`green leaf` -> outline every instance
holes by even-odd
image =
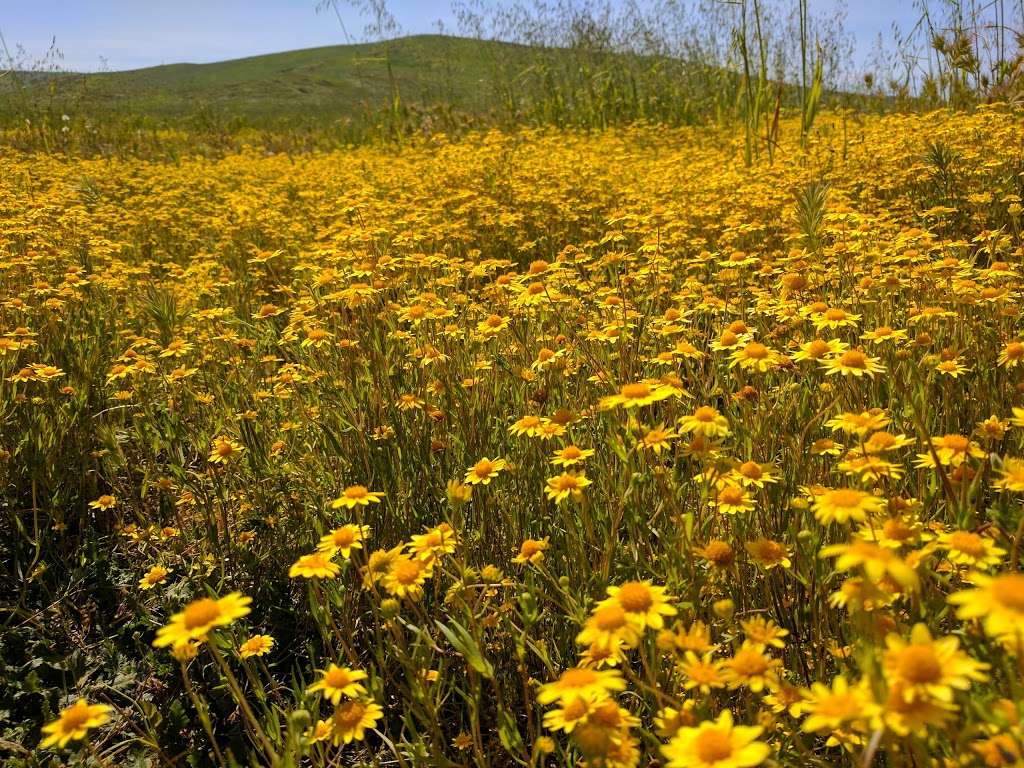
[[[449,642],[467,661],[473,669],[488,679],[493,679],[494,673],[492,665],[484,657],[477,643],[466,629],[453,619],[450,627],[439,621],[434,622],[445,636]]]

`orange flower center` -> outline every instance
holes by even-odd
[[[747,358],[754,359],[765,359],[768,355],[768,348],[763,344],[756,342],[752,342],[746,346],[744,353]]]
[[[828,343],[820,339],[816,339],[808,345],[806,352],[808,356],[814,359],[817,359],[821,357],[829,351],[829,347]]]
[[[593,616],[595,626],[602,631],[614,631],[626,626],[627,621],[625,612],[621,606],[616,604],[611,604],[597,610]]]
[[[825,318],[830,321],[840,321],[846,319],[846,312],[841,309],[828,309],[824,314]]]
[[[726,566],[732,563],[733,553],[731,546],[727,543],[719,540],[713,540],[707,544],[703,551],[703,556],[709,561],[719,566]]]
[[[192,603],[185,609],[184,616],[184,625],[187,630],[194,630],[212,623],[219,617],[221,613],[220,608],[215,600],[208,598],[203,598]]]
[[[912,528],[902,521],[895,519],[888,519],[883,526],[883,532],[886,538],[900,541],[909,538],[913,532]]]
[[[969,439],[965,436],[953,434],[949,434],[944,436],[941,441],[943,447],[958,453],[965,452],[969,445]]]
[[[485,478],[489,476],[493,470],[493,463],[486,459],[481,459],[474,467],[473,471],[475,475],[481,478]]]
[[[621,586],[616,596],[618,602],[626,611],[634,613],[643,613],[649,610],[654,604],[654,595],[648,586],[640,582],[628,582]]]
[[[80,702],[62,712],[61,719],[62,725],[65,731],[75,731],[82,727],[90,718],[88,705]]]
[[[573,721],[578,720],[585,716],[588,712],[589,708],[587,701],[581,697],[576,697],[563,707],[562,716],[565,721]]]
[[[524,558],[530,558],[543,550],[542,542],[530,539],[525,541],[522,545],[520,554]]]
[[[564,672],[560,679],[560,687],[568,689],[575,688],[581,688],[595,683],[598,679],[597,675],[593,670],[582,668],[573,668]]]
[[[753,676],[761,674],[767,670],[768,666],[768,662],[761,652],[753,649],[741,649],[736,655],[732,662],[732,667],[737,674],[743,676]]]
[[[365,486],[359,485],[355,485],[345,489],[344,496],[349,499],[364,499],[368,494],[368,490]]]
[[[865,369],[867,366],[867,361],[865,355],[858,350],[849,350],[840,357],[840,364],[845,367],[850,368]]]
[[[693,414],[693,418],[698,421],[707,423],[713,421],[718,415],[716,410],[708,406],[704,406],[697,409]]]
[[[625,384],[620,391],[623,398],[630,399],[641,399],[650,395],[651,393],[650,387],[646,383]]]
[[[325,676],[324,683],[329,687],[337,689],[343,689],[350,685],[352,681],[348,672],[343,669],[331,669]]]
[[[333,717],[336,728],[342,732],[351,730],[357,727],[361,722],[366,711],[365,705],[361,702],[357,700],[351,700],[342,704],[336,709]]]
[[[340,548],[349,547],[355,540],[355,534],[353,530],[349,528],[341,528],[334,531],[332,538],[334,545]]]
[[[561,457],[564,459],[577,459],[582,455],[582,451],[576,446],[568,446],[561,451]]]
[[[949,541],[950,547],[973,557],[977,557],[982,556],[985,552],[984,540],[978,535],[970,532],[962,531],[957,531],[950,535]]]
[[[847,509],[857,508],[860,504],[865,495],[863,492],[851,489],[840,489],[832,491],[828,496],[832,506]]]
[[[397,582],[405,587],[415,583],[419,577],[421,572],[420,566],[416,561],[402,559],[395,564],[394,569],[394,577]]]
[[[748,461],[739,466],[739,472],[746,478],[755,480],[760,479],[763,475],[763,471],[760,465],[753,461]]]
[[[559,491],[574,490],[579,489],[579,484],[578,480],[575,476],[568,474],[564,474],[553,479],[553,487]]]
[[[713,763],[725,760],[731,756],[733,752],[732,741],[728,732],[715,728],[710,728],[701,732],[695,740],[694,745],[697,756],[702,763]]]
[[[721,490],[718,496],[718,499],[720,503],[728,505],[736,505],[741,503],[744,499],[744,494],[741,488],[733,487],[726,487]]]
[[[899,661],[899,670],[902,677],[913,683],[932,683],[942,678],[942,667],[932,647],[924,645],[910,645],[902,651]]]

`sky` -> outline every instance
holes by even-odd
[[[343,2],[338,2],[341,20],[331,11],[316,12],[317,0],[0,0],[0,32],[11,54],[17,56],[17,47],[22,46],[30,63],[43,57],[53,41],[64,56],[60,67],[73,71],[120,70],[180,62],[202,63],[287,50],[344,43],[363,38],[366,21]],[[865,62],[880,32],[888,39],[893,21],[907,30],[916,18],[912,0],[848,0],[846,29],[855,37],[857,63]],[[405,34],[437,32],[439,20],[449,32],[457,31],[449,0],[392,0],[387,4]],[[831,0],[810,0],[812,11],[828,11],[835,3]]]

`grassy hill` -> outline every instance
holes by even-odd
[[[0,81],[0,110],[17,109],[19,100],[55,99],[72,106],[85,108],[95,105],[119,112],[171,117],[207,108],[256,120],[304,115],[336,118],[389,104],[393,85],[407,104],[447,104],[466,112],[482,112],[495,105],[494,72],[518,72],[529,66],[533,54],[527,47],[512,44],[436,35],[421,35],[374,43],[332,46],[291,51],[207,64],[180,63],[120,72],[88,74],[64,73],[55,74],[19,73],[17,85],[13,76]]]

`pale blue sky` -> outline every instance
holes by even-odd
[[[337,18],[331,11],[316,13],[316,0],[0,0],[0,31],[12,52],[21,44],[33,59],[43,55],[54,38],[64,57],[63,68],[86,72],[100,68],[103,59],[113,71],[176,62],[206,62],[286,50],[347,42]],[[912,0],[848,0],[846,28],[855,36],[858,64],[864,61],[880,32],[888,39],[893,21],[908,29],[916,17]],[[436,31],[438,19],[452,32],[456,31],[449,0],[393,0],[388,5],[406,34]],[[365,23],[353,11],[343,9],[343,20],[350,35],[362,38]],[[811,7],[826,11],[835,4],[829,0],[811,0]]]

